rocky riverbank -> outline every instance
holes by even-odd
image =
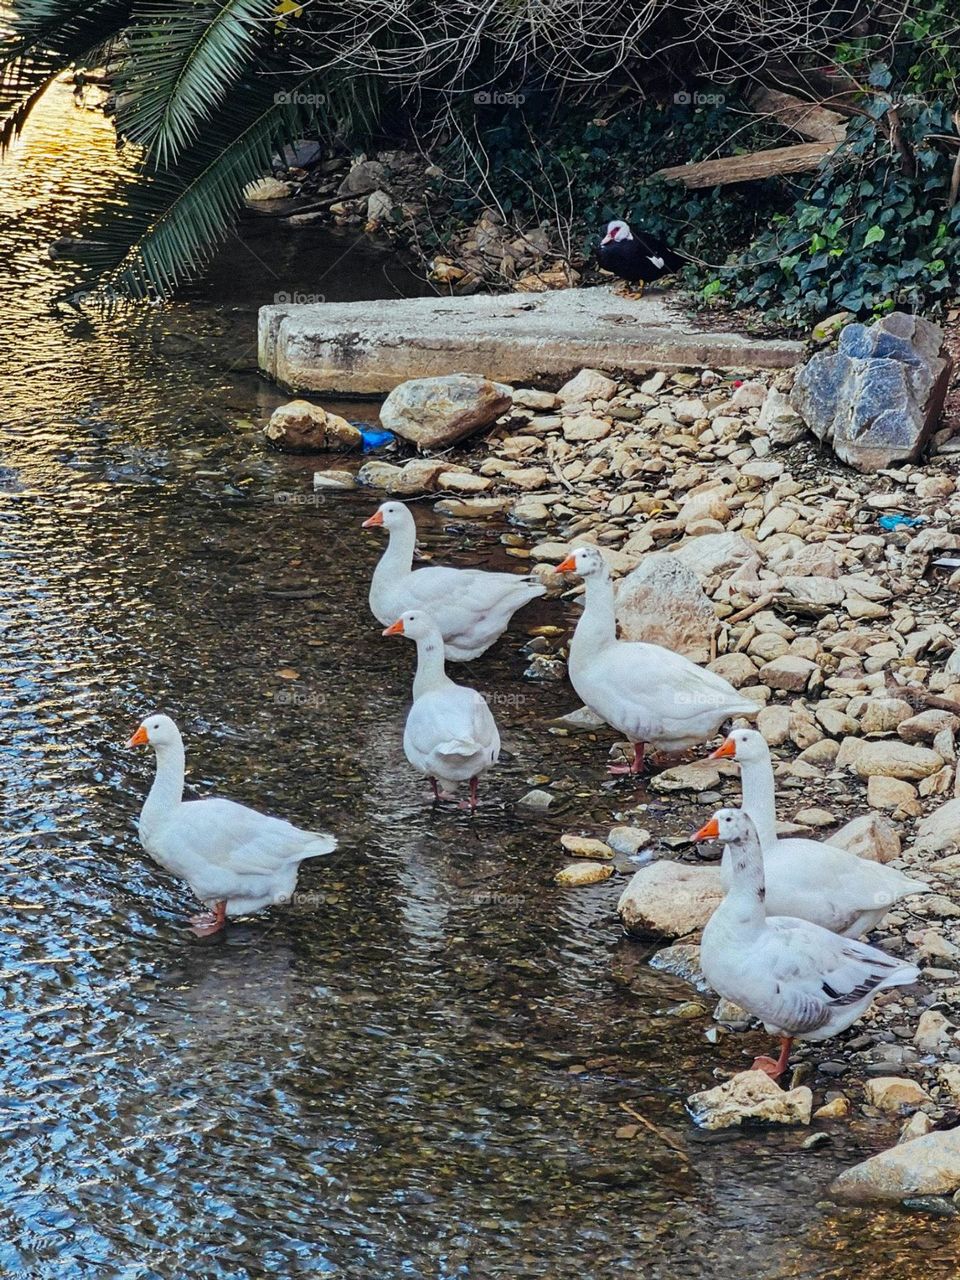
[[[960,779],[956,743],[960,725],[959,568],[949,562],[960,550],[960,499],[955,474],[960,442],[949,423],[934,436],[929,460],[858,476],[820,448],[788,405],[791,372],[747,378],[702,368],[621,381],[587,369],[556,391],[514,387],[511,407],[453,461],[449,452],[398,463],[368,461],[357,475],[319,472],[318,486],[359,483],[408,497],[437,495],[437,510],[460,521],[505,515],[515,531],[505,536],[510,550],[553,590],[580,591],[552,572],[571,547],[590,542],[603,548],[619,583],[620,621],[625,635],[670,643],[723,675],[759,705],[758,727],[774,751],[782,830],[829,837],[852,816],[836,840],[864,856],[892,863],[931,885],[931,892],[889,912],[874,941],[922,967],[921,986],[885,993],[862,1021],[841,1039],[814,1052],[801,1046],[793,1083],[814,1085],[804,1115],[823,1128],[857,1115],[885,1124],[901,1123],[903,1140],[955,1125],[960,1104],[960,1035],[951,1018],[960,997]],[[645,881],[643,933],[683,942],[659,953],[653,963],[698,983],[695,937],[717,896],[714,869],[669,859],[676,842],[634,880]],[[667,767],[650,782],[651,791],[709,808],[740,797],[736,770],[724,762],[684,762]],[[563,679],[564,642],[541,636],[531,645],[531,679]],[[710,1039],[745,1026],[742,1013],[701,1004]],[[583,865],[562,884],[600,880]],[[620,908],[631,926],[629,889]],[[593,865],[609,873],[593,842]],[[795,1098],[784,1114],[797,1120]]]

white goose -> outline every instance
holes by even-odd
[[[436,800],[456,800],[452,790],[458,782],[469,781],[469,801],[461,804],[472,811],[477,808],[479,775],[494,764],[499,757],[500,737],[493,716],[484,698],[474,690],[457,684],[447,677],[444,670],[443,639],[435,621],[423,611],[409,611],[384,630],[383,636],[405,635],[417,644],[417,669],[413,684],[413,703],[407,718],[404,734],[404,752],[412,766],[429,779]]]
[[[741,810],[721,809],[692,839],[722,839],[731,853],[731,875],[725,898],[707,922],[701,940],[700,965],[712,988],[763,1022],[768,1032],[781,1038],[780,1058],[759,1057],[752,1066],[777,1078],[786,1068],[793,1039],[825,1040],[837,1035],[860,1017],[880,990],[917,981],[919,970],[873,947],[838,935],[808,921],[785,916],[766,916],[765,904],[764,861],[754,823]]]
[[[302,830],[281,819],[270,817],[227,799],[213,798],[183,802],[185,755],[182,737],[174,721],[164,714],[148,715],[130,739],[127,747],[150,745],[155,749],[157,768],[156,777],[141,812],[138,829],[141,845],[162,868],[186,881],[197,898],[213,910],[190,921],[198,936],[207,936],[223,929],[227,918],[253,913],[293,897],[299,865],[305,859],[331,853],[338,841],[329,834]]]
[[[514,612],[533,599],[543,595],[546,588],[532,577],[474,569],[428,566],[413,571],[412,565],[416,542],[416,527],[413,515],[402,502],[388,501],[363,523],[363,527],[384,527],[389,533],[388,545],[374,572],[369,597],[371,611],[382,624],[388,625],[406,611],[425,611],[435,619],[443,637],[447,660],[468,661],[478,657],[504,633]]]
[[[755,826],[764,858],[768,911],[774,915],[796,916],[848,937],[857,937],[875,927],[894,903],[909,895],[930,892],[930,887],[889,866],[866,860],[838,847],[808,838],[778,838],[776,832],[775,787],[773,767],[768,744],[757,730],[739,729],[732,731],[711,757],[733,759],[741,766],[742,807]],[[725,850],[721,869],[725,887],[730,883],[730,851]]]
[[[742,697],[726,680],[660,645],[621,641],[616,638],[615,597],[607,566],[599,550],[590,546],[579,548],[557,566],[556,572],[575,572],[584,578],[586,589],[585,606],[570,644],[568,668],[572,686],[590,709],[634,743],[634,762],[630,765],[610,765],[610,773],[638,773],[642,768],[646,743],[670,751],[680,751],[706,741],[731,716],[757,714],[758,705]]]

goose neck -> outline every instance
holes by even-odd
[[[592,575],[585,579],[585,600],[583,612],[575,631],[574,642],[578,648],[596,649],[613,642],[616,638],[615,600],[613,583],[608,573]]]
[[[768,849],[777,842],[776,821],[775,786],[772,762],[768,759],[761,761],[751,761],[741,763],[742,808],[755,825],[761,849]]]
[[[438,632],[417,639],[417,667],[413,687],[414,700],[449,683],[445,673],[444,648],[442,636]]]
[[[182,801],[185,773],[185,754],[182,742],[172,743],[156,747],[156,773],[153,784],[142,809],[140,821],[142,830],[148,833],[157,828]]]

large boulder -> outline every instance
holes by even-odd
[[[882,1152],[841,1173],[830,1186],[830,1194],[835,1200],[857,1204],[880,1202],[896,1202],[912,1197],[950,1194],[960,1188],[960,1127],[949,1130],[932,1132]]]
[[[359,449],[362,442],[361,431],[341,417],[305,400],[295,400],[275,409],[263,431],[264,437],[272,447],[285,452],[301,452],[346,451]]]
[[[643,937],[677,938],[684,937],[702,928],[723,898],[719,867],[692,866],[665,859],[640,868],[630,880],[620,897],[617,907],[624,929],[629,933]]]
[[[512,407],[512,393],[510,387],[465,373],[438,377],[414,379],[402,383],[389,394],[379,411],[382,426],[422,449],[444,447],[491,425]]]
[[[917,460],[939,420],[952,368],[950,358],[941,355],[943,329],[919,317],[895,311],[870,326],[852,323],[841,331],[837,353],[818,352],[797,375],[789,402],[819,439],[831,444],[838,457],[862,472],[873,473],[898,461]]]
[[[645,556],[641,564],[620,582],[616,598],[616,613],[622,639],[658,644],[681,654],[698,663],[710,662],[715,655],[714,639],[719,624],[715,608],[701,587],[695,572],[670,552],[657,552]]]

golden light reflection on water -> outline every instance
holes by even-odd
[[[77,276],[74,265],[54,262],[49,255],[49,244],[59,237],[77,234],[92,203],[116,198],[132,171],[132,161],[117,149],[114,127],[101,111],[80,104],[69,84],[58,81],[48,90],[30,116],[25,129],[0,165],[0,239],[4,251],[0,260],[0,279],[4,284],[51,296]]]

